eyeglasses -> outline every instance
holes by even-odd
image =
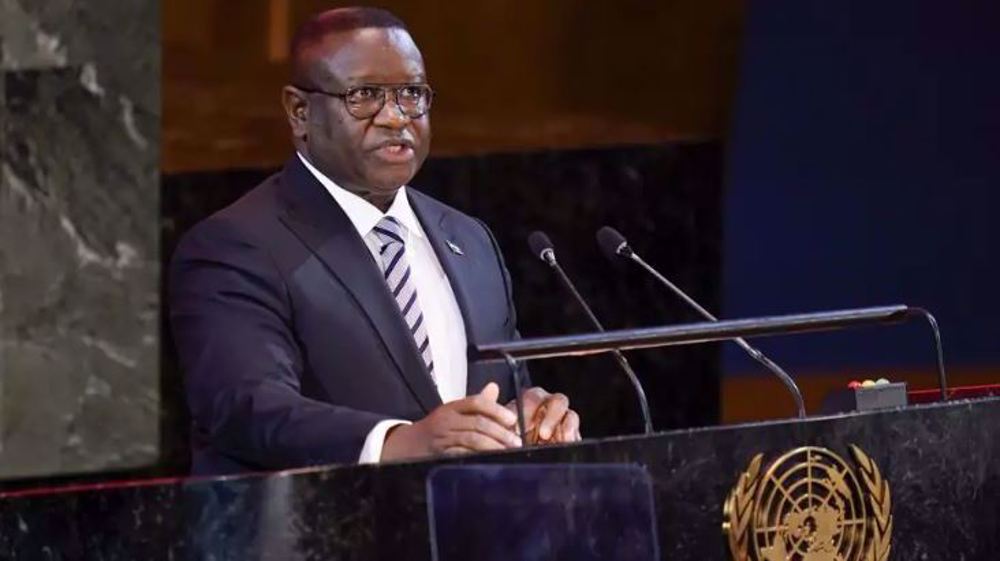
[[[425,115],[430,108],[433,97],[433,90],[427,84],[404,84],[402,85],[363,85],[351,87],[342,93],[328,92],[323,90],[294,86],[300,90],[306,92],[340,98],[344,103],[348,113],[357,119],[368,119],[378,114],[385,105],[388,91],[393,91],[395,103],[402,114],[411,119],[416,119]]]

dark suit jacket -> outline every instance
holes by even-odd
[[[442,402],[421,360],[413,340],[371,254],[344,212],[295,156],[284,167],[237,202],[195,226],[181,241],[171,264],[169,288],[171,324],[185,377],[186,394],[192,418],[192,473],[217,474],[356,461],[368,432],[381,420],[392,418],[419,420]],[[451,283],[463,316],[469,345],[513,339],[517,336],[508,274],[493,235],[481,222],[409,188],[410,201]],[[468,393],[476,393],[491,380],[500,384],[502,403],[514,397],[509,374],[505,365],[468,365]],[[446,240],[462,249],[464,256],[449,250]]]

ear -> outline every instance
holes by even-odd
[[[286,85],[282,90],[282,103],[294,138],[305,138],[307,132],[307,128],[309,105],[306,94],[294,86]]]

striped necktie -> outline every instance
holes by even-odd
[[[413,337],[424,364],[432,379],[435,380],[433,359],[423,315],[419,303],[415,285],[405,251],[406,228],[395,218],[387,216],[380,220],[369,235],[373,235],[377,238],[384,276],[388,289],[394,298]]]

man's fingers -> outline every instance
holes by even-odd
[[[479,394],[454,402],[458,412],[467,415],[480,415],[488,417],[505,427],[512,427],[516,425],[517,417],[514,412],[496,403],[496,399],[495,394],[490,400],[490,394],[485,393],[485,390]]]
[[[489,382],[478,395],[482,396],[486,400],[493,403],[497,402],[499,395],[499,386],[494,382]]]
[[[474,451],[489,451],[504,450],[508,448],[505,444],[488,435],[475,431],[461,431],[453,434],[456,445]]]
[[[518,447],[522,446],[522,440],[510,429],[499,424],[489,417],[478,415],[465,415],[457,428],[462,431],[469,431],[478,433],[487,437],[493,440],[505,448]]]
[[[443,454],[446,455],[453,456],[470,454],[475,451],[461,446],[449,446],[443,450]]]
[[[544,407],[545,408],[544,415],[538,429],[539,438],[544,441],[551,439],[556,427],[562,422],[563,418],[569,410],[569,399],[563,394],[557,393],[550,396],[546,401]]]
[[[580,440],[579,431],[579,416],[574,410],[568,410],[557,430],[557,442],[574,442]]]
[[[523,392],[521,400],[526,427],[525,428],[528,433],[532,433],[537,431],[537,425],[540,420],[538,410],[543,404],[545,400],[550,394],[540,387],[533,387]],[[514,412],[516,421],[517,405],[517,399],[510,401],[506,406],[507,409]]]
[[[535,409],[529,407],[525,403],[524,410],[524,416],[527,430],[530,431],[533,429],[536,422],[535,415]],[[517,404],[516,400],[512,400],[504,407],[508,410],[515,414],[515,421],[514,430],[519,432],[519,428],[516,423],[517,415]]]
[[[538,408],[542,406],[551,394],[539,387],[532,387],[522,393],[522,401],[526,422],[530,424],[534,419],[537,413]]]

